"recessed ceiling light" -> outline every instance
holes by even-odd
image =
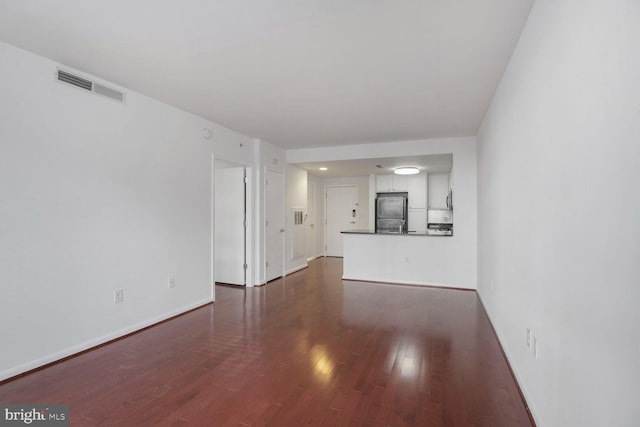
[[[319,170],[322,171],[326,171],[329,169],[326,167],[320,167]]]
[[[395,174],[402,175],[410,175],[417,174],[419,173],[419,169],[415,167],[403,167],[399,168],[396,168],[394,171]]]

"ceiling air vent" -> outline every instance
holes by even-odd
[[[92,90],[93,83],[90,81],[82,78],[61,70],[58,70],[58,81],[60,81],[89,91],[93,91]]]
[[[125,93],[116,90],[80,77],[65,71],[58,69],[57,72],[57,80],[64,83],[72,85],[77,87],[122,103],[125,103]]]

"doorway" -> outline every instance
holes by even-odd
[[[343,257],[343,243],[341,231],[357,228],[358,220],[358,185],[351,185],[349,186],[325,186],[325,256]]]
[[[265,277],[267,282],[283,276],[284,272],[285,227],[284,222],[284,173],[270,170],[266,170],[265,177],[265,213],[266,217],[265,226]]]
[[[221,160],[215,160],[215,192],[214,215],[215,231],[214,238],[215,268],[214,273],[215,282],[240,286],[246,286],[247,280],[248,261],[247,256],[248,251],[247,212],[247,200],[248,168],[238,164]]]
[[[308,182],[307,205],[307,219],[306,223],[307,229],[306,248],[307,262],[315,258],[317,254],[316,247],[317,249],[316,222],[316,184],[313,182]]]

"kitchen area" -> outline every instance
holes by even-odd
[[[399,234],[453,236],[453,194],[451,178],[451,173],[422,173],[416,168],[405,167],[396,169],[396,175],[375,175],[376,187],[374,232],[382,234]]]
[[[377,174],[371,177],[370,182],[374,191],[370,191],[373,217],[369,229],[342,230],[344,249],[343,279],[420,285],[453,286],[450,273],[455,262],[454,191],[453,170],[432,172],[406,167],[395,169],[393,174]]]
[[[337,256],[343,259],[343,280],[348,280],[471,289],[476,287],[477,261],[476,254],[477,240],[476,155],[474,138],[454,138],[435,141],[416,141],[335,148],[327,153],[315,151],[297,153],[289,159],[308,171],[309,186],[318,198],[311,198],[321,219],[313,221],[310,228],[318,238],[317,256]],[[328,192],[343,191],[345,186],[357,188],[355,199],[337,203],[325,197]],[[393,172],[400,167],[417,167],[418,173],[411,175],[400,175]],[[400,199],[389,202],[391,210],[385,213],[382,206],[386,197]],[[326,242],[335,242],[334,248],[339,246],[341,252],[337,253]]]
[[[447,171],[423,172],[415,167],[400,167],[394,169],[394,174],[372,174],[370,178],[370,206],[372,207],[368,229],[343,229],[342,234],[382,234],[420,236],[453,236],[453,187],[451,166]]]

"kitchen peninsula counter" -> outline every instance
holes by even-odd
[[[343,234],[355,234],[378,235],[382,235],[403,236],[427,236],[426,232],[405,232],[401,233],[397,232],[376,232],[372,230],[364,229],[358,229],[354,230],[348,230],[340,232]]]
[[[378,282],[474,289],[476,284],[472,280],[475,268],[474,259],[465,260],[458,248],[461,242],[455,236],[435,236],[424,233],[377,233],[371,230],[356,230],[343,230],[343,279]]]

